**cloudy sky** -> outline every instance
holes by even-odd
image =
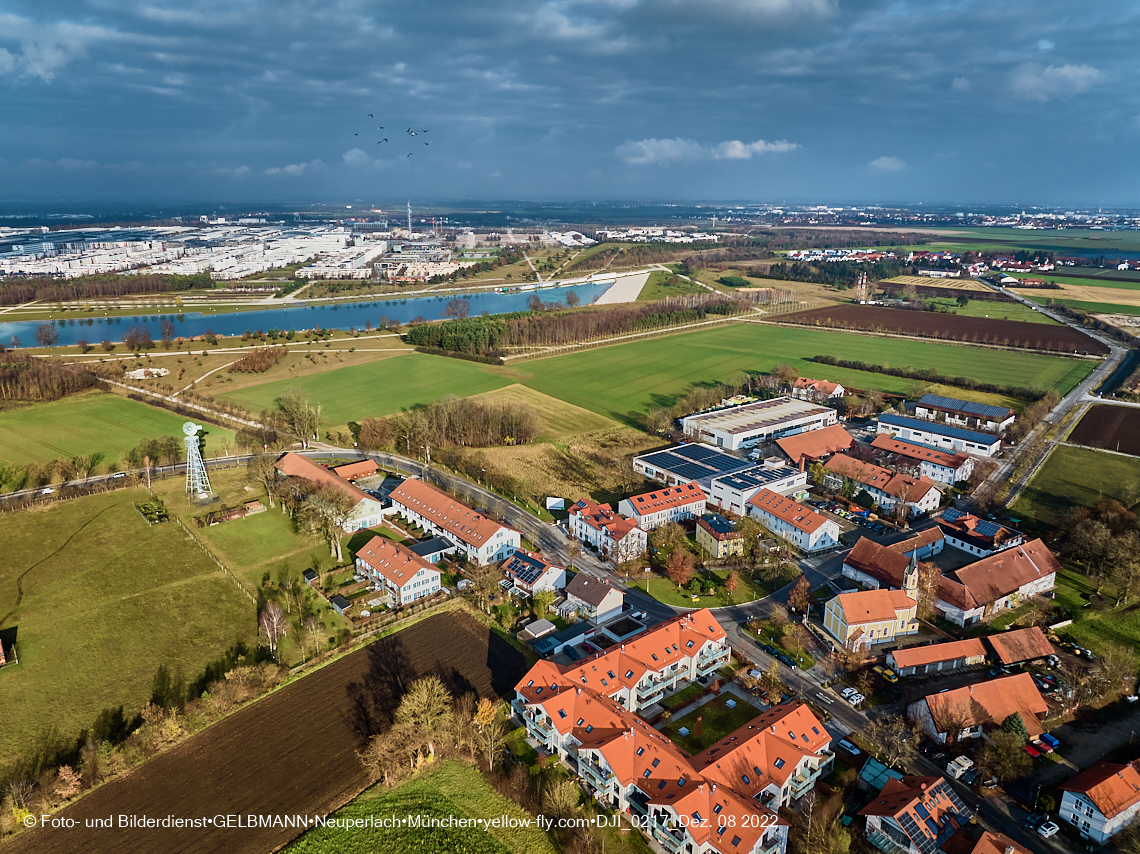
[[[583,0],[3,0],[0,17],[0,204],[35,200],[244,201],[329,201],[468,198],[698,200],[1140,205],[1140,3],[1119,0]]]

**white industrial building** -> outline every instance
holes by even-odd
[[[733,450],[751,447],[764,442],[821,428],[838,423],[837,412],[833,409],[785,396],[768,400],[744,404],[691,415],[680,420],[685,434],[712,445]]]
[[[785,464],[782,459],[776,458],[758,466],[716,478],[711,481],[709,503],[721,510],[745,516],[747,502],[762,489],[768,489],[776,493],[787,494],[807,487],[808,473]]]
[[[944,450],[956,451],[983,457],[991,457],[1001,449],[1001,437],[940,423],[891,414],[884,414],[879,417],[877,431],[881,434],[887,434],[909,441]]]

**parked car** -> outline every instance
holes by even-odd
[[[568,646],[564,649],[567,655],[572,661],[577,661],[580,659],[580,655],[578,651],[572,646]]]
[[[838,746],[842,748],[852,755],[855,756],[861,755],[861,750],[848,740],[843,739],[838,742]]]
[[[1031,744],[1025,744],[1025,750],[1029,755],[1035,759],[1040,757],[1041,753]]]
[[[1035,828],[1049,818],[1047,814],[1031,814],[1026,817],[1023,823],[1026,828]]]
[[[1058,823],[1051,821],[1046,821],[1038,826],[1037,829],[1038,834],[1045,838],[1049,838],[1055,835],[1060,829]]]
[[[855,707],[862,703],[865,699],[864,694],[856,693],[851,695],[846,698],[848,703],[854,707]]]
[[[839,692],[842,697],[846,699],[855,694],[858,693],[856,689],[852,687],[845,687]]]

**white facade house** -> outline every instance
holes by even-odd
[[[746,514],[758,521],[774,534],[792,543],[805,553],[816,553],[833,547],[839,544],[840,530],[838,523],[788,498],[766,489],[762,489],[749,500]]]
[[[1060,818],[1073,826],[1084,838],[1103,843],[1133,822],[1140,812],[1140,774],[1135,763],[1124,765],[1106,762],[1099,762],[1062,785],[1063,796],[1058,814]]]
[[[767,464],[757,466],[732,474],[713,479],[710,486],[709,504],[723,511],[728,511],[745,516],[747,502],[762,489],[768,489],[774,492],[785,494],[807,488],[808,472],[780,463],[771,465]]]
[[[990,432],[1001,433],[1015,422],[1015,412],[1011,408],[980,403],[926,393],[915,405],[915,417],[926,420],[944,420],[947,424]]]
[[[561,590],[566,584],[566,568],[548,562],[536,554],[520,548],[505,561],[502,568],[507,578],[511,581],[513,586],[528,596],[533,596],[536,592]]]
[[[619,589],[609,584],[608,579],[600,579],[583,572],[578,572],[565,586],[566,603],[564,610],[574,610],[597,625],[620,615],[624,606],[624,593]]]
[[[975,466],[974,457],[960,452],[950,452],[902,439],[886,434],[877,434],[871,445],[881,456],[893,457],[900,465],[907,465],[921,476],[945,484],[953,485],[960,481],[966,481],[972,476]]]
[[[340,520],[340,526],[347,534],[382,524],[385,516],[385,509],[380,501],[318,463],[299,454],[287,452],[274,465],[281,475],[295,481],[305,481],[321,486],[334,488],[350,497],[355,503],[346,517]]]
[[[456,544],[456,550],[477,563],[484,564],[503,560],[520,547],[521,539],[519,532],[469,508],[442,492],[416,479],[408,478],[390,495],[393,508],[408,521],[433,535],[444,536]]]
[[[608,560],[616,565],[643,555],[647,549],[647,533],[634,521],[621,516],[614,512],[608,503],[599,504],[587,498],[582,498],[571,507],[568,514],[568,523],[573,537],[594,547]]]
[[[357,552],[355,564],[358,570],[370,580],[379,584],[386,595],[389,607],[398,607],[435,594],[441,590],[441,572],[437,568],[418,557],[405,547],[381,536],[375,536]]]
[[[683,433],[708,444],[732,450],[751,447],[764,442],[838,423],[838,417],[835,409],[785,397],[738,405],[691,415],[681,419]]]
[[[705,493],[697,483],[691,482],[679,486],[669,487],[625,498],[619,503],[618,512],[633,520],[643,530],[652,530],[670,522],[677,522],[698,517],[704,513],[707,500]]]
[[[897,415],[887,413],[880,416],[878,422],[877,433],[886,434],[944,450],[957,451],[986,458],[991,457],[1001,449],[1002,439],[997,436],[950,425]]]
[[[940,506],[942,494],[930,479],[925,477],[914,478],[908,475],[898,474],[876,465],[864,462],[843,454],[839,454],[830,458],[825,464],[826,472],[825,483],[839,489],[847,479],[856,481],[860,490],[865,490],[882,509],[888,512],[896,511],[906,517],[932,512]]]

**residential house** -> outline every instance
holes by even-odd
[[[570,581],[565,583],[565,592],[567,599],[565,608],[569,611],[576,611],[596,624],[604,622],[620,614],[624,605],[624,592],[610,585],[608,579],[600,579],[583,572],[577,572]]]
[[[905,647],[889,652],[886,659],[888,665],[900,676],[924,676],[951,672],[982,664],[986,661],[987,653],[981,639],[973,638],[964,640],[939,643],[922,646]]]
[[[1079,831],[1082,837],[1104,843],[1134,820],[1140,812],[1140,774],[1136,762],[1124,765],[1106,762],[1099,762],[1072,778],[1060,787],[1063,793],[1058,816]]]
[[[782,458],[772,458],[759,465],[755,465],[741,471],[715,478],[710,483],[708,504],[724,511],[744,515],[747,503],[761,488],[784,494],[807,488],[808,473],[784,464]]]
[[[947,423],[972,429],[995,433],[1001,433],[1015,422],[1015,411],[1008,407],[980,403],[926,393],[915,405],[914,413],[915,417],[926,420],[939,420]]]
[[[624,499],[619,503],[618,512],[634,520],[641,529],[649,531],[669,523],[695,518],[704,512],[707,497],[699,485],[694,482],[684,484],[637,495]]]
[[[865,490],[874,502],[887,512],[894,512],[900,505],[906,508],[898,511],[905,517],[930,513],[940,506],[942,495],[931,480],[924,476],[916,478],[858,460],[845,454],[839,454],[830,458],[825,464],[826,471],[825,484],[838,490],[848,480],[856,481],[859,491]]]
[[[945,854],[1036,854],[1031,850],[1016,842],[1004,834],[984,831],[976,839],[963,828],[956,833],[941,847]]]
[[[899,637],[918,633],[917,606],[918,571],[916,566],[906,576],[904,590],[887,590],[879,589],[840,594],[827,602],[824,615],[824,627],[846,649],[857,650],[892,641]]]
[[[559,590],[566,586],[566,569],[548,562],[537,554],[520,548],[503,563],[503,571],[514,587],[519,589],[528,596],[533,596],[536,592]]]
[[[713,673],[728,662],[730,655],[726,634],[708,609],[699,609],[675,617],[579,663],[564,666],[548,660],[538,661],[516,687],[519,696],[515,702],[530,702],[549,693],[552,688],[588,688],[610,698],[633,712],[646,708],[669,694]]]
[[[880,792],[859,814],[866,817],[866,837],[875,847],[889,854],[934,854],[956,833],[970,822],[971,812],[944,777],[905,776],[900,779],[888,779]]]
[[[381,502],[314,461],[299,454],[287,452],[274,465],[282,476],[294,480],[305,480],[317,486],[333,487],[349,496],[354,502],[352,509],[340,522],[340,528],[349,533],[373,527],[382,523],[384,518],[384,509]]]
[[[877,433],[890,435],[945,450],[956,451],[983,457],[992,457],[1002,448],[1002,441],[999,436],[955,426],[911,417],[887,413],[879,416],[877,427]]]
[[[404,518],[433,535],[446,537],[456,544],[457,551],[480,565],[503,560],[519,548],[521,540],[519,532],[471,509],[437,489],[417,479],[409,478],[390,494],[392,505]]]
[[[986,557],[1002,550],[1020,545],[1026,541],[1024,535],[998,523],[955,508],[946,508],[937,522],[950,546],[980,557]]]
[[[996,727],[1015,712],[1019,713],[1031,738],[1045,732],[1039,718],[1048,712],[1048,707],[1035,685],[1030,673],[1019,673],[968,685],[959,688],[928,695],[910,704],[907,709],[907,718],[920,726],[930,739],[939,743],[949,743],[965,738],[980,738],[985,726]]]
[[[333,467],[332,471],[338,476],[347,481],[354,482],[359,479],[375,476],[378,472],[378,465],[375,460],[368,459],[341,465]]]
[[[846,394],[846,390],[840,384],[824,380],[818,380],[800,377],[795,380],[792,390],[792,396],[798,399],[821,403],[840,400]]]
[[[399,607],[435,594],[441,590],[441,572],[436,567],[419,557],[406,547],[382,536],[374,536],[356,554],[356,566],[359,572],[371,581],[380,586],[390,607]]]
[[[1041,627],[1034,626],[1026,628],[991,635],[985,638],[993,650],[997,660],[1006,665],[1041,659],[1056,653]]]
[[[793,465],[802,469],[806,468],[806,463],[819,461],[837,453],[841,453],[850,449],[854,441],[853,437],[840,425],[834,424],[820,429],[787,436],[776,440],[777,445],[788,457]]]
[[[805,553],[816,553],[833,547],[839,544],[840,528],[835,521],[817,512],[768,489],[762,489],[749,499],[746,509],[748,515],[758,521],[774,534],[792,543]]]
[[[445,537],[431,537],[408,546],[409,550],[425,561],[434,564],[439,562],[449,555],[453,554],[456,549],[455,545]]]
[[[599,504],[586,497],[578,501],[569,509],[568,520],[571,535],[576,539],[594,546],[605,558],[616,565],[643,555],[647,549],[647,533],[634,521],[621,516],[614,512],[608,503]]]
[[[951,485],[970,479],[974,470],[974,459],[967,454],[946,451],[930,446],[894,437],[887,434],[878,434],[870,445],[879,452],[881,461],[892,461],[911,468],[921,476],[942,483]]]
[[[741,555],[744,550],[744,537],[734,524],[719,514],[705,514],[698,519],[696,527],[696,542],[709,555],[715,559],[722,559],[731,555]]]

